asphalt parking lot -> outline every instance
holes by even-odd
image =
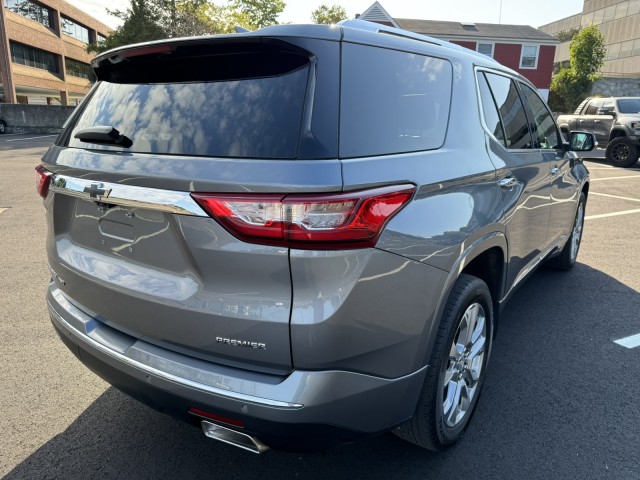
[[[63,346],[50,326],[44,296],[49,277],[44,250],[45,223],[40,199],[35,192],[33,168],[55,137],[40,135],[0,136],[0,416],[0,477],[15,479],[160,478],[273,479],[462,479],[640,479],[640,347],[628,348],[614,342],[624,338],[631,347],[640,329],[640,168],[618,169],[596,161],[587,161],[592,176],[583,243],[576,267],[567,273],[541,269],[515,294],[503,317],[492,354],[486,385],[472,425],[460,445],[442,454],[429,453],[388,435],[326,453],[300,455],[272,451],[258,456],[206,439],[200,431],[138,404],[93,375]]]

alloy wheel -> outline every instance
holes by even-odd
[[[487,333],[486,316],[484,309],[479,303],[472,303],[466,310],[460,322],[450,349],[447,368],[444,375],[443,387],[443,413],[446,426],[455,427],[464,419],[472,404],[473,399],[477,392],[482,373]]]

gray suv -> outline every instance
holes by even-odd
[[[577,259],[589,186],[588,171],[572,150],[593,149],[594,136],[576,131],[565,144],[549,111],[530,82],[489,58],[445,42],[363,21],[348,21],[336,27],[283,25],[240,34],[179,39],[129,46],[101,54],[92,62],[98,81],[37,168],[36,187],[44,200],[48,229],[46,247],[52,276],[47,298],[54,329],[79,360],[115,387],[154,408],[202,427],[206,436],[256,452],[268,449],[324,449],[388,431],[426,448],[442,450],[456,442],[467,428],[480,394],[501,309],[516,288],[543,261],[568,270]]]

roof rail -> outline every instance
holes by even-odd
[[[442,44],[435,39],[431,37],[384,25],[373,22],[355,19],[353,20],[344,20],[338,23],[339,26],[368,31],[370,32],[387,34],[400,37],[441,46]]]

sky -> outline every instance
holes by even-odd
[[[537,27],[583,11],[583,0],[407,0],[379,0],[380,3],[392,17],[466,22],[487,23],[519,24]],[[375,0],[286,0],[287,6],[279,18],[282,23],[309,23],[312,11],[322,4],[338,4],[346,8],[349,18],[354,18],[355,14],[364,12]],[[88,13],[114,29],[118,24],[118,20],[106,13],[104,0],[66,0],[70,3]],[[129,4],[128,0],[109,0],[109,8],[125,10]]]

